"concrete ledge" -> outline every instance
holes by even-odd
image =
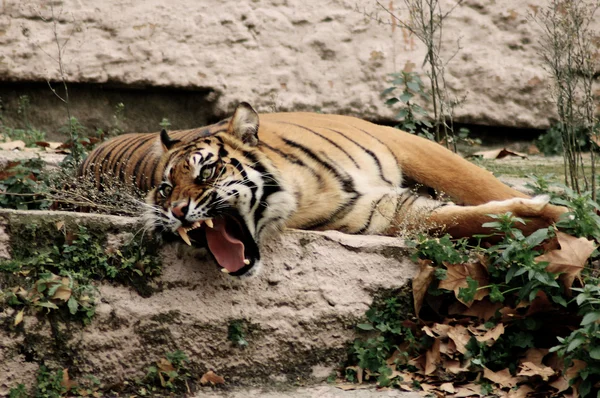
[[[165,244],[159,253],[163,261],[163,274],[154,281],[155,293],[145,299],[126,286],[103,282],[98,285],[97,313],[89,327],[65,323],[58,326],[64,333],[61,349],[68,350],[70,360],[81,374],[94,374],[105,386],[118,385],[124,381],[144,377],[148,364],[178,348],[187,354],[198,371],[214,370],[233,385],[311,382],[323,381],[346,356],[346,347],[355,337],[354,325],[369,306],[375,293],[382,290],[405,286],[416,273],[416,266],[407,258],[407,248],[399,238],[347,235],[337,232],[288,231],[266,243],[263,249],[264,267],[258,277],[239,279],[223,274],[203,251],[190,252],[184,244]],[[19,383],[33,381],[39,362],[24,353],[23,347],[34,339],[39,342],[34,348],[40,355],[56,351],[55,341],[48,321],[43,317],[25,316],[24,331],[10,331],[14,314],[10,308],[0,314],[0,384],[0,396]],[[113,233],[125,231],[139,232],[141,225],[138,219],[76,213],[1,210],[0,215],[0,252],[11,244],[11,229],[23,223],[38,223],[64,221],[66,225],[84,225]],[[248,347],[240,348],[228,341],[228,326],[232,320],[242,320],[247,327]],[[48,360],[60,365],[60,356],[50,355]]]

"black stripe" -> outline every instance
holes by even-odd
[[[231,158],[230,161],[233,166],[236,167],[242,176],[244,182],[246,183],[241,184],[251,189],[251,200],[250,209],[254,208],[257,200],[256,196],[256,192],[258,188],[254,182],[248,178],[248,176],[242,164],[235,158]]]
[[[357,146],[370,156],[374,161],[378,169],[381,179],[385,182],[391,185],[395,185],[385,177],[383,173],[383,168],[378,158],[374,152],[355,141],[341,132],[333,129],[327,128],[327,129],[340,135]],[[376,137],[371,137],[374,138]]]
[[[377,202],[374,202],[373,206],[371,209],[370,214],[368,218],[368,222],[364,225],[364,227],[360,229],[357,233],[358,234],[363,234],[367,231],[371,224],[373,220],[374,215],[377,208],[383,199],[387,198],[387,195],[383,195]]]
[[[134,155],[139,149],[141,147],[147,143],[148,142],[148,138],[152,138],[150,137],[145,137],[141,136],[140,142],[137,145],[133,146],[131,151],[129,153],[126,149],[126,151],[124,151],[123,156],[128,155],[125,161],[120,162],[120,166],[118,170],[119,178],[121,181],[125,182],[125,180],[124,175],[126,167],[129,163],[129,157]],[[133,174],[133,178],[135,178],[135,174]]]
[[[343,153],[352,161],[356,168],[360,169],[359,165],[356,161],[347,151],[334,141],[324,135],[304,126],[293,123],[283,122],[279,122],[277,123],[283,124],[292,125],[305,130],[325,140],[331,144]]]
[[[355,126],[351,126],[354,128],[366,134],[371,137],[377,141],[383,146],[384,146],[392,157],[394,159],[396,159],[396,157],[388,145],[387,145],[382,141],[367,131],[361,129]],[[402,173],[397,160],[396,161],[397,168],[400,176],[402,176]]]
[[[320,158],[310,149],[303,145],[291,140],[282,137],[282,140],[288,145],[299,150],[314,161],[318,163],[323,167],[329,171],[341,182],[343,190],[348,193],[353,193],[358,195],[358,192],[356,192],[352,179],[347,176],[342,175],[336,168],[329,163]]]
[[[298,143],[282,137],[282,139],[286,144],[299,150],[332,173],[341,184],[343,189],[346,193],[350,194],[350,198],[333,213],[325,219],[316,221],[308,226],[304,226],[305,229],[317,229],[331,224],[344,217],[350,212],[361,195],[355,190],[353,180],[341,174],[335,167],[319,158],[317,155],[308,148]]]

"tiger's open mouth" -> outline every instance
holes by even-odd
[[[258,247],[241,217],[237,215],[229,215],[211,219],[196,221],[194,224],[180,227],[177,232],[185,243],[191,246],[198,247],[203,247],[206,245],[218,264],[222,267],[222,271],[231,275],[238,276],[246,274],[259,261],[260,256]]]

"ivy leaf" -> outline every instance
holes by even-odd
[[[74,315],[75,315],[78,309],[79,305],[75,298],[74,297],[70,297],[67,302],[67,305],[71,314]]]
[[[374,328],[372,324],[366,323],[361,323],[363,324],[358,324],[357,327],[358,328],[362,330],[369,331],[374,330]]]

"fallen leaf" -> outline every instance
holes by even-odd
[[[62,374],[62,378],[61,385],[66,388],[67,391],[70,391],[72,388],[77,386],[78,384],[77,382],[70,380],[69,374],[67,368],[64,368]]]
[[[466,346],[469,341],[471,337],[466,327],[461,325],[457,325],[448,330],[448,337],[456,344],[456,348],[460,353],[465,354],[468,352]]]
[[[453,394],[456,392],[455,388],[453,384],[449,382],[440,384],[439,389],[442,391]]]
[[[437,369],[437,365],[441,362],[440,351],[440,339],[435,339],[432,345],[426,353],[425,369],[424,371],[426,375],[432,374]]]
[[[494,327],[494,328],[489,330],[484,334],[481,336],[475,336],[476,339],[480,342],[485,342],[488,346],[492,346],[497,339],[504,333],[505,329],[503,324],[499,322],[499,324]]]
[[[493,317],[496,313],[504,305],[501,303],[492,303],[489,299],[485,298],[483,300],[474,302],[466,311],[462,312],[462,315],[476,317],[483,321],[486,321]]]
[[[372,388],[374,386],[367,384],[361,384],[347,383],[343,383],[341,384],[336,384],[335,387],[345,391],[351,390],[368,389]]]
[[[525,362],[531,362],[539,366],[542,366],[542,362],[544,357],[548,354],[549,350],[547,349],[535,348],[531,348],[526,351],[525,356],[520,362],[522,363]]]
[[[60,221],[55,224],[57,230],[60,230],[64,228],[65,224],[65,222],[64,221]]]
[[[540,290],[536,293],[536,297],[533,300],[529,305],[529,307],[525,316],[528,317],[536,313],[546,313],[551,311],[554,309],[554,305],[550,301],[546,293]]]
[[[434,278],[434,274],[435,268],[429,265],[433,262],[430,260],[419,260],[420,267],[420,271],[418,275],[413,279],[412,284],[414,303],[415,314],[418,316],[425,296],[428,288]]]
[[[484,372],[483,377],[484,377],[493,382],[498,384],[503,387],[507,388],[511,388],[516,386],[520,380],[520,378],[515,377],[511,375],[509,370],[505,369],[495,372],[491,370],[484,366]]]
[[[469,371],[468,366],[468,364],[464,366],[461,365],[460,361],[456,360],[448,359],[444,359],[442,363],[442,365],[445,371],[455,374],[458,374],[463,372],[467,372]]]
[[[511,389],[509,390],[508,397],[511,398],[526,398],[529,394],[534,392],[535,390],[531,387],[527,385],[520,385],[517,390]]]
[[[59,299],[64,301],[68,301],[71,296],[72,292],[71,288],[67,287],[69,286],[62,285],[57,288],[57,289],[52,297],[52,299]]]
[[[502,148],[498,149],[485,151],[480,151],[473,154],[470,156],[476,157],[480,157],[484,159],[500,159],[508,156],[512,156],[524,158],[528,158],[526,154],[510,150],[506,148]]]
[[[566,370],[565,375],[566,379],[569,380],[573,379],[579,376],[579,372],[587,366],[586,362],[577,359],[573,359],[573,364]]]
[[[479,287],[487,286],[489,283],[487,271],[484,266],[478,263],[470,263],[468,264],[445,264],[447,269],[447,274],[445,279],[439,283],[439,287],[443,289],[454,291],[456,298],[462,303],[468,306],[473,302],[465,302],[459,297],[460,289],[463,288],[468,288],[468,284],[467,277],[470,277],[476,281],[477,281]],[[489,294],[489,288],[478,289],[474,297],[475,301],[480,300]]]
[[[211,385],[224,384],[226,380],[222,377],[216,374],[212,371],[208,371],[201,377],[200,382],[201,385],[206,385],[210,383]]]
[[[347,369],[354,370],[357,376],[357,380],[358,384],[362,384],[363,380],[363,369],[358,366],[349,366],[345,368]]]
[[[157,366],[160,370],[169,373],[167,372],[175,371],[175,368],[169,360],[165,358],[162,358],[156,362],[157,364]]]
[[[546,366],[541,367],[531,362],[528,361],[521,364],[521,369],[517,375],[520,376],[540,376],[544,381],[548,381],[550,376],[554,375],[555,371],[551,368]]]
[[[15,315],[14,326],[15,326],[19,325],[22,321],[24,316],[24,309],[22,309],[22,310],[18,312],[16,316]]]
[[[471,383],[471,384],[461,386],[457,388],[454,397],[460,398],[465,397],[478,396],[482,396],[481,391],[481,386],[476,385]]]
[[[589,257],[596,247],[593,241],[583,238],[577,238],[557,230],[556,235],[560,248],[546,253],[535,258],[536,261],[549,263],[546,269],[549,272],[561,274],[561,279],[569,292],[575,278],[579,277],[581,271],[585,265]]]

